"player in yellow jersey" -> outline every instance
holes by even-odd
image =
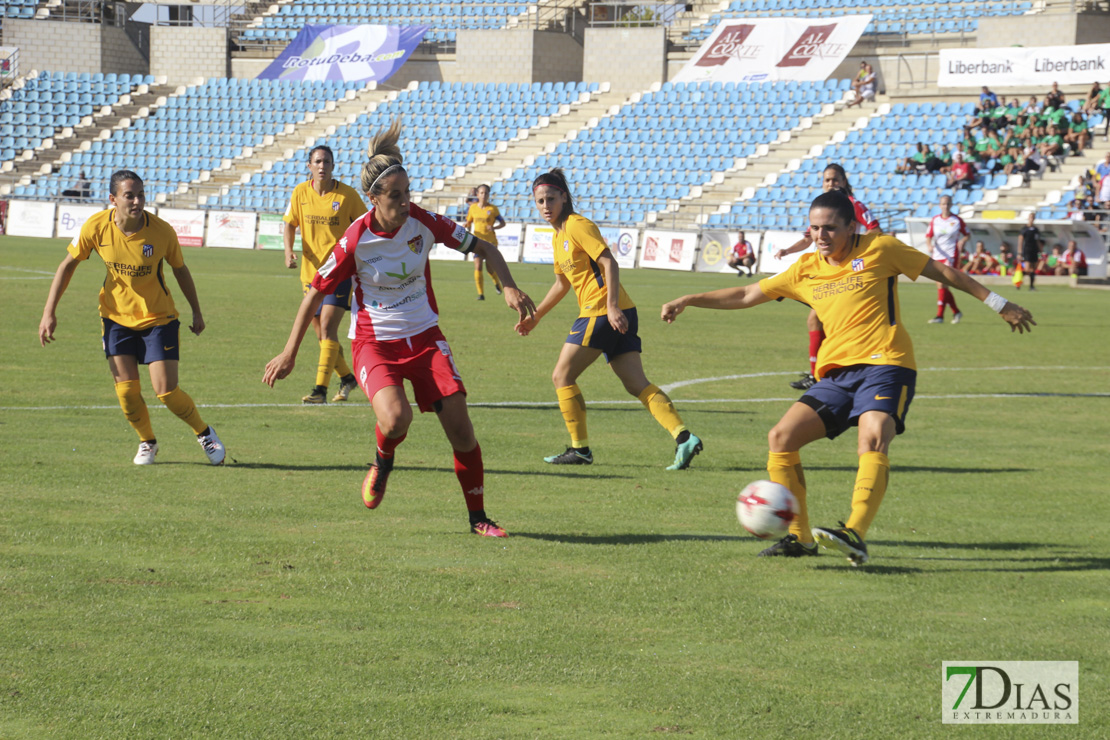
[[[532,316],[522,319],[515,327],[520,335],[527,336],[544,316],[573,288],[579,305],[579,315],[565,341],[552,376],[559,404],[572,443],[564,453],[543,458],[550,464],[592,464],[593,456],[589,446],[584,399],[575,381],[602,354],[629,393],[639,399],[660,425],[670,433],[676,442],[675,460],[668,470],[685,469],[703,448],[703,442],[687,429],[666,393],[648,381],[643,371],[636,307],[620,284],[618,264],[594,223],[574,212],[573,199],[561,168],[537,176],[533,184],[534,199],[541,215],[554,229],[553,248],[555,282]]]
[[[478,238],[496,246],[498,242],[495,231],[504,227],[505,222],[496,205],[489,202],[490,192],[490,185],[482,184],[476,190],[478,201],[470,205],[465,222],[464,227]],[[475,271],[474,276],[479,301],[485,300],[483,278],[483,258],[476,254],[474,258]],[[491,267],[487,267],[494,282],[495,290],[499,296],[502,291],[502,286],[498,277]]]
[[[770,479],[789,488],[798,500],[799,514],[786,537],[759,555],[797,557],[817,554],[816,542],[845,554],[855,566],[868,561],[865,536],[885,494],[890,466],[887,452],[895,435],[904,432],[906,415],[914,393],[916,373],[912,344],[901,317],[897,291],[899,274],[916,280],[920,275],[968,293],[994,309],[1015,331],[1029,331],[1035,323],[1027,310],[1000,297],[958,269],[932,261],[929,256],[889,236],[856,234],[854,203],[844,191],[834,190],[818,196],[811,205],[809,230],[818,251],[804,254],[787,271],[747,286],[684,296],[662,306],[662,320],[672,322],[688,306],[723,309],[747,309],[775,299],[791,298],[813,307],[826,328],[827,337],[820,350],[817,366],[818,382],[793,404],[769,433],[768,471]],[[808,527],[806,487],[799,449],[823,437],[834,438],[852,426],[857,426],[859,464],[849,519],[839,527]]]
[[[333,178],[334,155],[328,146],[317,146],[309,152],[310,179],[297,185],[293,192],[285,215],[284,242],[286,267],[297,269],[297,263],[293,248],[296,231],[300,229],[302,237],[302,261],[300,267],[300,279],[303,291],[307,292],[318,270],[351,223],[368,211],[358,192]],[[349,281],[327,297],[312,322],[320,347],[316,378],[312,391],[301,400],[306,404],[322,404],[327,402],[327,388],[334,370],[340,377],[340,386],[332,401],[341,402],[348,400],[350,393],[358,384],[344,355],[338,336],[338,330],[345,312],[350,309],[351,287]]]
[[[54,340],[57,306],[79,263],[97,251],[108,270],[99,298],[104,350],[123,414],[139,435],[140,445],[133,462],[138,465],[153,464],[159,448],[141,390],[138,365],[148,365],[150,379],[159,400],[191,427],[212,465],[223,464],[226,451],[214,429],[203,421],[193,401],[178,385],[180,317],[164,280],[163,261],[169,264],[175,278],[192,311],[191,331],[198,335],[206,328],[194,283],[183,257],[176,234],[170,225],[145,211],[144,181],[133,171],[121,170],[111,175],[109,199],[112,207],[89,218],[69,247],[52,281],[38,332],[42,347]]]

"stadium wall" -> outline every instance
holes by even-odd
[[[1036,47],[1041,46],[1068,46],[1078,44],[1105,43],[1110,39],[1110,13],[1042,13],[1033,15],[1019,15],[984,17],[979,20],[976,45],[980,48],[992,48],[1010,46]]]
[[[568,34],[523,29],[499,30],[462,30],[457,33],[456,74],[464,81],[487,83],[507,82],[520,83],[570,81],[581,81],[583,70],[583,47]]]
[[[22,20],[7,18],[4,24],[5,44],[20,48],[20,64],[26,69],[46,69],[54,71],[83,73],[108,72],[135,74],[149,74],[149,64],[122,28],[102,24],[38,20]]]
[[[662,28],[608,28],[594,27],[586,29],[583,49],[582,80],[588,82],[610,82],[613,89],[626,91],[645,90],[654,84],[667,80],[666,30]]]
[[[153,26],[151,30],[149,75],[166,76],[169,84],[188,84],[197,77],[220,78],[230,75],[227,30],[220,28]]]

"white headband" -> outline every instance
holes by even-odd
[[[398,163],[391,165],[384,170],[375,178],[367,192],[371,193],[379,180],[396,169],[404,169],[402,164]]]

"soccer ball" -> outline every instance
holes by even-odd
[[[797,501],[789,489],[777,483],[764,480],[759,480],[751,483],[741,490],[737,498],[736,509],[740,524],[750,533],[761,540],[783,536],[797,515],[798,509]]]

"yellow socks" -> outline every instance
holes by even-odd
[[[195,434],[201,434],[209,427],[202,419],[191,397],[178,387],[177,387],[167,393],[158,395],[159,400],[171,411],[191,427]]]
[[[346,361],[342,346],[339,346],[337,353],[334,368],[335,373],[341,378],[351,376],[353,371]],[[335,342],[338,346],[339,342]]]
[[[671,400],[663,391],[653,384],[649,384],[638,396],[639,401],[646,407],[656,421],[662,426],[675,438],[686,429]]]
[[[341,350],[338,341],[323,340],[319,342],[320,350],[319,361],[316,378],[316,385],[327,388],[333,371],[337,370],[337,365]],[[343,376],[348,373],[342,373]]]
[[[483,271],[477,267],[474,272],[474,278],[478,296],[484,296],[484,284]]]
[[[786,487],[794,494],[798,504],[798,516],[789,528],[789,532],[797,537],[800,542],[807,544],[814,542],[809,523],[806,505],[806,486],[799,451],[781,453],[769,452],[768,457],[767,468],[769,479]]]
[[[503,286],[500,280],[494,271],[490,268],[489,273],[492,279],[497,290],[501,291]]]
[[[887,455],[879,452],[867,452],[859,457],[859,466],[852,499],[851,515],[845,526],[855,530],[861,537],[865,537],[868,529],[874,518],[884,497],[888,482],[890,464]]]
[[[559,407],[571,438],[571,446],[577,448],[584,448],[589,446],[588,441],[585,403],[579,388],[576,384],[556,389]]]
[[[154,441],[155,437],[149,415],[149,411],[141,394],[141,386],[139,380],[132,380],[115,383],[115,389],[122,410],[127,420],[137,433],[141,441]]]

